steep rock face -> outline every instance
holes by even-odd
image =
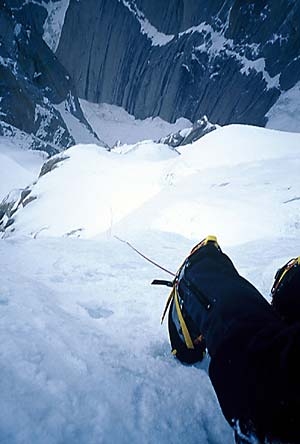
[[[69,4],[69,0],[1,0],[8,7],[9,7],[15,18],[18,22],[22,23],[41,36],[54,53],[57,48],[59,39],[64,20],[65,13]]]
[[[187,0],[104,0],[70,0],[56,55],[73,76],[79,96],[94,102],[105,102],[120,105],[139,118],[158,115],[172,122],[181,115],[193,121],[206,114],[210,121],[221,124],[242,123],[261,125],[266,123],[265,115],[283,90],[291,88],[300,77],[300,47],[299,43],[300,3],[296,0],[263,0],[259,1],[229,0],[195,1]]]
[[[205,115],[203,117],[194,123],[192,127],[181,130],[162,138],[157,141],[157,143],[161,143],[166,144],[174,148],[185,145],[190,144],[194,142],[210,132],[216,130],[217,126],[210,123]]]
[[[13,137],[18,133],[27,133],[31,143],[31,148],[45,150],[51,155],[74,144],[75,140],[59,107],[63,107],[65,113],[70,114],[80,127],[90,135],[91,141],[95,141],[96,137],[84,118],[69,75],[53,53],[42,39],[39,28],[35,23],[31,23],[29,17],[34,17],[37,22],[44,20],[43,8],[35,4],[27,4],[24,10],[19,3],[10,1],[0,3],[0,135]],[[34,16],[30,15],[29,7],[33,8]]]
[[[191,0],[167,0],[163,2],[144,0],[136,0],[135,2],[138,8],[143,11],[148,20],[160,31],[167,34],[173,34],[175,35],[197,25],[202,22],[206,22],[208,24],[215,24],[218,20],[219,24],[225,24],[232,1],[232,0],[195,1]]]

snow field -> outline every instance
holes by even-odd
[[[118,240],[100,241],[79,241],[75,239],[46,239],[36,240],[20,238],[16,241],[8,240],[0,242],[1,257],[6,256],[5,265],[2,269],[0,313],[1,319],[1,407],[0,431],[4,442],[83,443],[115,443],[194,442],[195,435],[204,443],[231,442],[231,431],[222,417],[215,397],[204,369],[207,363],[191,368],[179,365],[171,355],[165,326],[160,327],[160,318],[167,294],[164,289],[153,289],[149,284],[156,271]],[[177,248],[185,244],[185,240],[175,239],[161,249]]]
[[[230,255],[241,274],[247,278],[268,298],[275,271],[290,258],[300,255],[299,191],[300,135],[232,124],[214,131],[193,144],[180,149],[180,154],[164,146],[149,141],[119,147],[111,152],[94,145],[78,145],[64,152],[70,157],[37,181],[31,192],[38,198],[16,213],[15,222],[0,241],[0,354],[1,358],[0,441],[8,444],[33,443],[53,444],[168,443],[234,444],[232,432],[222,415],[207,375],[208,358],[194,366],[183,366],[171,356],[166,324],[160,327],[160,320],[168,292],[166,287],[150,287],[153,278],[171,279],[169,275],[145,261],[115,236],[129,241],[143,253],[174,273],[194,244],[208,234],[216,234],[222,248]]]
[[[110,146],[114,146],[119,140],[121,144],[133,144],[143,140],[157,140],[170,134],[192,126],[191,122],[184,118],[180,118],[173,124],[165,121],[158,117],[142,120],[136,119],[122,108],[115,105],[101,104],[96,104],[80,99],[80,103],[86,118],[96,132],[100,139],[107,143]]]
[[[204,444],[233,444],[232,432],[222,416],[215,396],[206,373],[208,360],[191,367],[180,364],[171,356],[166,324],[159,325],[168,290],[163,287],[150,287],[152,278],[169,276],[142,259],[126,245],[114,239],[85,240],[50,238],[33,239],[21,237],[17,239],[7,239],[0,242],[1,272],[0,285],[0,345],[1,363],[0,434],[2,442],[9,443],[116,443],[191,443],[200,442]],[[270,289],[274,272],[285,260],[299,252],[299,241],[296,237],[286,240],[273,238],[225,249],[243,275],[247,277],[266,295]],[[134,244],[146,254],[174,272],[194,243],[180,236],[159,232],[150,232],[135,236]]]
[[[193,144],[180,148],[181,155],[166,146],[147,141],[132,145],[124,145],[110,152],[94,145],[78,145],[64,152],[70,158],[60,163],[56,169],[42,177],[32,189],[31,195],[38,198],[24,209],[16,213],[12,233],[7,232],[5,236],[19,234],[34,236],[78,236],[88,238],[104,234],[108,236],[117,235],[130,237],[131,233],[149,230],[172,232],[196,241],[208,232],[216,232],[224,245],[231,245],[274,236],[296,236],[299,228],[299,193],[300,135],[238,125],[231,125],[212,132]]]
[[[162,156],[175,157],[176,153],[165,146],[150,147],[150,161],[139,160],[140,153],[137,153],[137,160],[129,154],[125,156],[109,152],[102,148],[95,145],[79,145],[64,152],[70,158],[57,165],[52,172],[42,176],[38,182],[33,188],[32,196],[38,197],[36,201],[32,202],[30,210],[16,216],[16,222],[15,229],[19,232],[26,233],[30,235],[52,235],[56,236],[76,234],[87,238],[111,229],[113,225],[160,190],[159,181],[164,162],[155,162],[157,155],[154,151],[156,147]]]

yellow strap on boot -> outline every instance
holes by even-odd
[[[299,257],[292,259],[284,266],[284,270],[283,271],[276,282],[275,282],[271,291],[272,294],[276,291],[282,281],[284,277],[288,272],[288,271],[296,265],[300,265],[300,255]]]
[[[184,318],[183,318],[179,302],[178,295],[176,288],[175,287],[174,297],[177,314],[180,324],[185,341],[186,345],[188,349],[194,349],[194,345],[185,322]]]
[[[174,297],[176,310],[186,345],[188,349],[194,349],[194,345],[182,314],[179,301],[178,294],[176,287],[176,281],[173,287],[167,300],[164,311],[162,316],[161,323],[162,324],[164,320],[167,311],[173,298]],[[180,271],[182,268],[187,258],[190,256],[201,247],[205,245],[209,242],[213,242],[218,247],[217,237],[213,235],[208,235],[207,237],[194,247],[177,272],[175,276],[178,276]]]
[[[194,345],[183,317],[180,306],[177,291],[174,285],[166,303],[166,304],[161,321],[162,324],[166,314],[166,313],[173,298],[175,302],[175,306],[178,318],[182,331],[186,345],[188,349],[194,349]]]
[[[208,242],[212,242],[218,247],[217,237],[213,235],[208,235],[208,236],[196,245],[191,251],[190,255],[191,255],[196,252],[199,248],[208,244]]]

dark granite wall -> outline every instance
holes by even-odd
[[[45,18],[45,8],[34,3],[28,4],[11,0],[1,1],[0,7],[0,135],[13,135],[18,129],[28,134],[32,141],[31,148],[45,150],[51,155],[74,144],[75,142],[66,125],[63,118],[55,105],[65,102],[69,112],[92,132],[82,113],[74,87],[69,74],[46,44],[42,38],[42,25]]]
[[[73,77],[79,96],[94,102],[105,102],[120,105],[139,118],[158,115],[172,122],[182,115],[194,121],[206,113],[210,121],[221,124],[234,123],[265,124],[265,114],[278,98],[281,90],[291,88],[300,78],[300,42],[299,38],[300,0],[212,0],[208,2],[204,0],[87,0],[70,0],[57,55],[59,59]],[[162,46],[155,46],[141,30],[141,26],[134,13],[138,10],[158,31],[174,35],[170,42]],[[182,35],[178,34],[204,22],[208,25],[200,32],[190,32]],[[266,73],[260,72],[265,65]]]

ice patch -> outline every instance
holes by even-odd
[[[44,33],[43,38],[46,43],[55,54],[58,46],[65,17],[66,12],[68,8],[70,0],[61,0],[59,1],[55,1],[43,2],[43,6],[47,9],[48,14],[46,20],[44,24]]]
[[[146,35],[148,39],[150,39],[153,46],[164,46],[170,42],[176,36],[172,35],[167,35],[163,33],[158,31],[149,21],[142,12],[138,8],[133,0],[117,0],[122,2],[128,9],[133,14],[140,24],[142,34]]]
[[[251,60],[245,56],[239,54],[238,49],[235,45],[233,40],[225,38],[223,32],[215,31],[211,26],[204,22],[196,26],[194,26],[179,34],[179,37],[193,33],[202,33],[204,41],[201,45],[195,47],[195,53],[191,56],[197,60],[197,51],[205,53],[209,55],[210,59],[214,58],[218,55],[224,53],[230,58],[236,59],[242,66],[240,72],[243,74],[249,75],[253,71],[261,73],[264,80],[265,80],[267,89],[275,88],[279,88],[280,86],[279,80],[280,76],[279,74],[273,77],[270,76],[266,69],[265,63],[265,59],[261,57],[254,60]],[[258,44],[252,44],[250,45],[246,45],[254,56],[258,54]]]

